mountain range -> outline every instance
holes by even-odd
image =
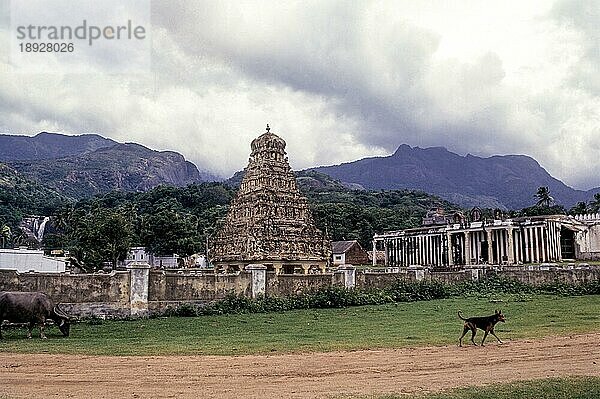
[[[193,183],[217,180],[209,173],[204,171],[200,172],[194,164],[186,160],[181,154],[171,151],[156,151],[135,143],[121,143],[93,134],[73,136],[44,132],[32,137],[22,136],[0,135],[0,161],[27,178],[40,183],[71,198],[81,198],[114,190],[133,191],[144,191],[161,184],[184,186]]]
[[[538,187],[547,186],[556,203],[568,208],[580,201],[589,201],[600,188],[585,191],[573,189],[551,175],[533,158],[523,155],[509,155],[485,157],[455,154],[442,147],[419,148],[403,144],[390,156],[372,157],[337,165],[322,166],[296,172],[300,186],[352,190],[359,189],[380,190],[410,189],[434,194],[464,207],[478,206],[488,208],[519,209],[536,204],[535,194]],[[22,177],[43,185],[58,193],[73,198],[81,198],[114,190],[133,191],[144,191],[161,184],[180,186],[207,181],[221,180],[207,171],[201,171],[179,153],[171,151],[156,151],[135,143],[120,143],[96,134],[71,136],[55,133],[42,132],[35,136],[0,135],[0,162]],[[241,180],[243,172],[238,172],[225,182],[236,186]]]
[[[589,201],[600,188],[587,191],[573,189],[551,175],[533,158],[523,155],[511,155],[484,157],[469,155],[463,156],[453,153],[442,147],[420,148],[403,144],[390,156],[367,158],[339,165],[316,167],[309,170],[324,173],[345,183],[358,184],[367,189],[373,190],[388,189],[407,189],[420,190],[436,195],[465,207],[475,206],[505,209],[519,209],[536,204],[535,194],[538,187],[546,186],[557,204],[570,207],[580,201]]]
[[[0,162],[20,161],[25,160],[32,161],[37,160],[58,158],[85,154],[103,148],[114,146],[117,142],[103,137],[96,134],[88,134],[73,136],[54,133],[42,132],[34,136],[12,135],[0,135]]]

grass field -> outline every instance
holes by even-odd
[[[402,396],[392,395],[361,397],[360,399],[476,399],[595,399],[600,398],[600,377],[575,377],[573,378],[556,378],[532,381],[514,382],[507,384],[498,384],[482,387],[472,387],[450,390],[450,391],[422,396]]]
[[[600,296],[580,296],[576,297],[504,295],[492,299],[456,298],[443,300],[335,309],[291,311],[280,313],[208,316],[189,318],[166,318],[129,321],[105,321],[98,325],[83,322],[72,325],[71,337],[63,338],[56,327],[49,328],[47,341],[40,340],[36,329],[34,339],[26,340],[26,328],[4,328],[4,340],[0,341],[0,350],[29,353],[71,353],[97,355],[182,355],[206,354],[218,355],[371,349],[375,348],[432,345],[455,345],[462,329],[462,324],[455,314],[460,308],[466,316],[491,314],[497,307],[507,315],[508,323],[496,326],[497,335],[504,340],[588,332],[600,330]],[[480,343],[481,331],[475,341]],[[492,336],[489,342],[495,343]]]

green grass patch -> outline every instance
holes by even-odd
[[[434,394],[410,396],[404,395],[361,396],[362,399],[472,399],[595,399],[600,398],[600,377],[571,377],[567,378],[555,378],[540,380],[514,382],[502,384],[497,384],[481,387],[472,387],[456,389]]]
[[[222,355],[370,349],[433,345],[455,345],[462,330],[462,323],[455,314],[460,309],[467,316],[492,314],[495,309],[502,309],[509,321],[496,327],[497,335],[505,341],[515,339],[600,331],[600,315],[597,310],[600,300],[600,295],[570,297],[539,295],[506,294],[487,298],[454,298],[438,300],[352,307],[337,309],[310,309],[268,313],[236,314],[194,317],[176,317],[122,321],[83,322],[72,325],[70,338],[63,338],[56,327],[48,328],[48,340],[41,340],[36,328],[33,339],[26,339],[26,328],[3,329],[5,338],[0,343],[0,351],[31,353],[61,353],[103,355]],[[482,336],[481,331],[475,340],[479,342]]]

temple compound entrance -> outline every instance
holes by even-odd
[[[551,262],[580,259],[597,259],[600,254],[596,249],[600,243],[595,242],[600,236],[596,232],[600,227],[600,218],[586,219],[564,215],[553,215],[529,217],[501,218],[489,220],[482,220],[477,210],[473,210],[468,219],[457,213],[451,217],[427,216],[422,227],[375,235],[373,242],[374,250],[385,250],[385,266],[402,267],[417,265],[441,269],[457,266],[485,264],[506,265]]]
[[[317,271],[324,272],[331,255],[331,243],[315,225],[306,198],[300,195],[294,174],[289,165],[285,150],[286,142],[271,132],[267,124],[267,131],[252,141],[250,159],[239,189],[230,206],[225,222],[217,234],[210,250],[212,261],[216,270],[226,271],[243,270],[249,264],[262,264],[272,271],[289,274],[300,272],[307,274]]]

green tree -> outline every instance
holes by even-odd
[[[589,206],[589,211],[593,213],[596,213],[600,211],[600,193],[595,193],[592,201],[590,201]]]
[[[569,214],[574,215],[586,214],[588,211],[588,206],[586,202],[584,201],[580,201],[582,202],[579,202],[569,210]]]
[[[6,248],[6,244],[10,241],[12,235],[10,227],[6,225],[2,225],[0,228],[0,238],[2,242],[2,248]]]
[[[550,215],[567,214],[566,209],[561,205],[553,205],[548,207],[544,206],[533,206],[521,209],[520,211],[515,212],[511,212],[512,216],[533,216]]]
[[[534,196],[538,200],[536,204],[536,206],[541,207],[539,206],[549,207],[554,201],[550,194],[549,188],[546,186],[541,186],[543,187],[539,187],[535,195]]]
[[[69,234],[70,248],[78,259],[88,266],[88,270],[98,268],[105,262],[109,262],[115,267],[119,261],[124,260],[130,248],[133,237],[132,220],[120,209],[107,209],[97,207],[83,213],[79,212],[73,216],[72,224]]]
[[[180,255],[187,256],[199,251],[202,247],[201,237],[198,231],[198,217],[184,210],[180,203],[176,199],[172,198],[155,205],[149,214],[145,215],[141,226],[140,237],[141,242],[149,252],[158,255],[167,255],[176,253]]]

